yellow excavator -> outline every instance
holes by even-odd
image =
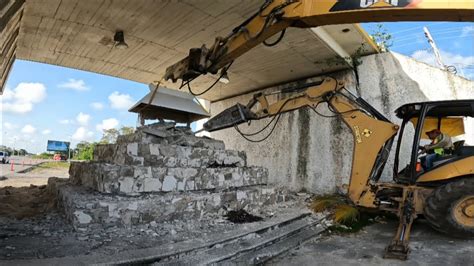
[[[236,104],[212,118],[204,125],[204,129],[211,131],[234,127],[241,133],[237,125],[253,120],[278,116],[283,113],[301,108],[310,108],[317,114],[322,115],[320,108],[325,104],[331,116],[341,118],[351,130],[354,138],[353,164],[348,189],[348,197],[356,206],[395,213],[399,218],[399,225],[396,233],[384,256],[390,258],[406,259],[409,252],[409,236],[414,219],[423,214],[434,229],[452,236],[474,238],[474,147],[457,142],[452,150],[434,161],[432,168],[424,170],[419,167],[420,147],[424,132],[434,129],[453,134],[464,134],[463,119],[474,116],[474,100],[463,100],[413,103],[404,105],[396,110],[396,116],[403,120],[401,126],[395,125],[363,99],[354,95],[344,87],[344,83],[328,76],[320,82],[282,90],[281,94],[292,93],[287,97],[272,103],[268,101],[267,95],[259,93],[246,105]],[[218,37],[209,49],[204,46],[190,49],[189,56],[168,68],[162,80],[182,81],[182,86],[207,73],[224,75],[234,60],[260,43],[271,46],[276,44],[283,36],[287,27],[314,27],[331,24],[386,21],[474,21],[474,1],[406,0],[266,0],[258,11],[237,27],[227,37]],[[394,182],[383,182],[379,181],[395,138],[399,131],[393,174]],[[406,135],[412,138],[408,166],[398,170],[402,142],[406,141]],[[281,33],[276,42],[267,44],[267,39],[277,33]],[[405,134],[406,128],[411,127],[415,130],[413,135]]]

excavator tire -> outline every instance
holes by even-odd
[[[474,238],[474,176],[461,179],[446,184],[435,189],[426,200],[424,212],[425,217],[433,228],[438,231],[454,237],[463,238]]]

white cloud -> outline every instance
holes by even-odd
[[[46,129],[41,132],[43,135],[48,135],[52,132],[51,131],[50,129]]]
[[[68,125],[66,124],[71,124],[72,122],[73,121],[66,119],[62,119],[64,120],[60,120],[59,123],[61,124]]]
[[[78,141],[85,141],[90,140],[93,138],[94,134],[92,131],[88,131],[85,127],[78,127],[72,136],[72,139]]]
[[[15,129],[19,127],[18,125],[7,122],[6,122],[1,125],[4,127],[6,128],[4,129],[10,130]]]
[[[86,86],[85,82],[83,80],[69,79],[68,82],[63,83],[58,85],[58,87],[62,88],[71,89],[77,91],[86,91],[90,89],[90,88]]]
[[[462,28],[461,36],[460,37],[472,36],[474,33],[474,26],[466,26]]]
[[[77,115],[76,120],[79,124],[84,126],[87,125],[90,120],[91,116],[87,114],[81,112]]]
[[[1,110],[4,112],[16,113],[17,114],[24,114],[29,112],[33,110],[33,104],[29,103],[21,103],[17,102],[13,103],[10,103],[6,102],[8,103],[0,103]]]
[[[13,99],[14,99],[15,93],[13,93],[13,91],[9,88],[7,86],[2,95],[2,97],[1,95],[3,101],[9,101]]]
[[[111,94],[110,94],[108,98],[110,102],[111,106],[111,108],[116,109],[127,110],[134,104],[134,100],[133,99],[130,95],[126,94],[122,94],[116,91],[115,91]]]
[[[93,108],[95,110],[102,110],[104,108],[104,104],[100,102],[94,102],[90,104],[91,108]]]
[[[31,125],[28,124],[24,126],[21,130],[22,133],[27,134],[34,134],[36,132],[36,128]]]
[[[35,103],[39,103],[45,99],[47,95],[46,88],[43,84],[39,83],[20,83],[16,88],[12,90],[7,87],[1,97],[0,108],[3,112],[7,112],[20,114],[24,114],[32,111]]]
[[[117,128],[119,124],[119,122],[117,119],[113,118],[109,118],[102,121],[102,123],[96,125],[96,130],[100,132],[103,132],[103,130],[111,129],[113,128]]]

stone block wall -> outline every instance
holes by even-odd
[[[143,166],[189,167],[205,167],[230,166],[239,167],[246,166],[246,156],[244,152],[230,150],[203,148],[199,148],[187,146],[160,144],[148,144],[133,142],[132,143],[112,144],[100,144],[95,147],[94,152],[94,161],[103,163],[132,165]]]
[[[219,167],[215,168],[187,167],[169,167],[165,165],[161,167],[124,165],[93,162],[87,163],[72,163],[70,168],[71,180],[74,184],[80,185],[105,193],[115,193],[133,195],[144,192],[194,191],[207,190],[215,190],[220,191],[238,187],[258,185],[263,185],[267,183],[268,173],[266,169],[259,167]]]
[[[285,193],[280,189],[266,185],[268,180],[268,170],[262,167],[248,165],[245,152],[226,150],[223,142],[204,137],[196,137],[186,128],[177,128],[171,124],[156,124],[139,128],[134,134],[119,137],[116,144],[98,145],[94,151],[94,160],[89,162],[71,162],[69,183],[53,181],[51,185],[60,200],[60,205],[76,228],[96,223],[128,226],[139,223],[147,223],[151,221],[161,222],[171,219],[198,219],[207,214],[217,214],[232,209],[242,208],[251,211],[269,204],[274,204],[285,199]]]
[[[77,228],[86,227],[92,224],[100,224],[104,226],[123,226],[128,227],[133,225],[147,223],[154,221],[159,223],[176,219],[199,219],[211,215],[222,215],[228,210],[245,209],[250,212],[257,212],[266,206],[278,203],[286,200],[286,195],[283,191],[271,186],[259,186],[247,187],[236,190],[223,191],[219,193],[205,193],[193,192],[181,193],[177,192],[163,193],[147,193],[132,197],[113,194],[106,194],[88,190],[84,187],[78,186],[52,178],[48,183],[59,199],[59,205],[64,211],[68,220]]]

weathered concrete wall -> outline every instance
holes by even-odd
[[[284,185],[293,190],[305,189],[317,193],[326,193],[333,192],[337,186],[347,183],[351,168],[353,144],[350,130],[344,125],[342,121],[335,118],[322,118],[309,109],[302,109],[282,115],[271,137],[263,142],[257,143],[247,142],[233,128],[211,133],[213,138],[223,140],[228,148],[246,151],[249,163],[269,168],[269,182]],[[419,101],[451,99],[474,99],[474,83],[470,81],[398,54],[392,53],[385,53],[362,58],[362,63],[358,68],[360,87],[356,88],[354,73],[346,71],[331,75],[340,80],[345,81],[347,89],[356,94],[360,95],[395,123],[401,123],[394,115],[394,110],[402,104]],[[251,99],[252,93],[212,103],[211,110],[213,115],[238,102],[246,103]],[[253,121],[250,126],[242,125],[241,130],[245,132],[253,132],[265,125],[270,120],[266,119],[261,121]],[[392,160],[391,158],[384,174],[384,178],[391,178]],[[278,90],[285,86],[265,89],[264,93]],[[302,81],[302,83],[319,80],[315,78]]]

